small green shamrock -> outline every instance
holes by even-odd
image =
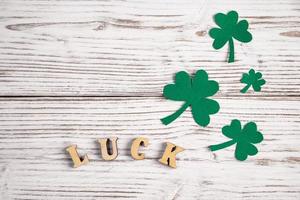
[[[267,82],[263,79],[262,78],[262,73],[258,72],[254,72],[256,71],[254,69],[250,69],[248,73],[243,73],[242,77],[240,81],[242,83],[248,84],[239,92],[244,93],[246,93],[248,89],[252,86],[255,92],[256,91],[261,91],[261,86],[262,86]]]
[[[234,46],[233,39],[235,39],[241,42],[246,43],[250,42],[252,40],[252,36],[250,32],[248,32],[248,27],[249,25],[247,21],[245,20],[238,21],[238,13],[235,11],[231,11],[226,14],[221,13],[217,13],[214,17],[215,23],[221,28],[213,28],[209,31],[209,35],[214,39],[213,45],[214,49],[219,49],[223,47],[228,41],[229,43],[229,58],[228,63],[234,62]]]
[[[175,78],[175,84],[169,84],[164,87],[163,94],[165,98],[176,101],[183,101],[185,102],[181,108],[171,115],[166,117],[161,120],[163,124],[167,125],[176,119],[190,106],[192,110],[192,115],[196,123],[204,127],[208,125],[210,121],[209,115],[214,114],[218,112],[220,108],[218,102],[207,98],[208,97],[212,96],[219,90],[219,86],[217,82],[212,80],[208,80],[208,75],[206,71],[202,70],[198,70],[195,75],[193,79],[189,76],[189,74],[183,71],[176,73]]]
[[[227,137],[232,139],[232,140],[216,145],[209,146],[210,150],[214,151],[228,147],[232,145],[236,144],[235,152],[235,156],[237,160],[243,161],[247,159],[248,155],[252,156],[257,154],[258,152],[257,148],[252,144],[256,144],[259,143],[264,140],[263,139],[263,135],[257,130],[257,126],[254,122],[250,122],[246,124],[243,128],[242,130],[241,126],[241,122],[236,119],[231,121],[231,124],[222,128],[222,133]]]

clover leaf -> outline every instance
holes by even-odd
[[[255,92],[256,91],[261,91],[261,86],[262,86],[267,82],[263,79],[262,78],[262,73],[258,72],[254,72],[256,71],[254,69],[250,69],[248,73],[243,73],[242,77],[240,81],[242,83],[248,84],[239,92],[244,93],[246,93],[248,89],[252,86]]]
[[[242,123],[238,120],[236,119],[231,121],[231,124],[222,128],[222,133],[227,137],[233,139],[226,142],[216,145],[209,146],[210,150],[214,151],[228,147],[232,145],[236,144],[235,152],[235,156],[237,160],[243,161],[247,159],[248,155],[251,156],[256,155],[258,152],[257,148],[252,144],[256,144],[259,143],[264,140],[263,139],[263,135],[257,130],[257,126],[254,122],[250,122],[246,124],[242,129],[241,124]]]
[[[213,28],[209,31],[209,35],[214,39],[213,46],[214,49],[219,49],[223,47],[228,41],[229,43],[229,58],[228,63],[234,62],[234,46],[233,39],[235,39],[241,42],[246,43],[250,42],[252,40],[252,36],[250,32],[248,32],[248,27],[249,25],[247,21],[245,20],[238,21],[238,13],[235,11],[231,11],[226,14],[221,13],[217,13],[214,18],[215,22],[220,28]]]
[[[196,123],[204,127],[208,125],[210,121],[209,115],[214,114],[218,112],[220,108],[218,102],[208,98],[206,98],[212,96],[219,90],[219,86],[217,82],[212,80],[209,80],[207,72],[203,70],[198,70],[193,78],[190,77],[189,74],[183,71],[176,73],[175,78],[175,84],[169,84],[164,87],[163,94],[165,98],[176,101],[185,101],[181,108],[171,115],[166,117],[161,120],[163,124],[167,125],[176,119],[191,105],[192,115]]]

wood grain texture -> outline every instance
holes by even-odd
[[[208,71],[213,78],[220,82],[222,88],[220,96],[240,96],[239,90],[243,87],[239,82],[242,72],[247,72],[250,67],[263,72],[268,83],[264,88],[264,92],[256,95],[261,96],[292,96],[299,95],[300,76],[299,72],[299,52],[300,2],[296,0],[260,0],[244,1],[228,0],[224,1],[192,0],[186,0],[182,2],[175,0],[160,1],[160,0],[119,1],[95,0],[85,1],[1,0],[0,38],[0,81],[2,86],[0,95],[5,96],[153,96],[159,96],[164,85],[172,81],[173,74],[180,70],[194,72],[201,67]],[[250,30],[255,37],[250,44],[242,44],[236,43],[236,56],[237,62],[230,64],[226,63],[227,48],[217,51],[212,48],[212,40],[207,33],[209,29],[215,25],[212,18],[216,12],[226,12],[232,9],[239,11],[240,17],[249,20]]]
[[[132,98],[10,98],[0,101],[1,116],[0,121],[0,148],[1,178],[2,182],[1,187],[2,196],[8,199],[169,199],[236,199],[299,199],[300,195],[299,118],[300,104],[298,98],[294,101],[268,100],[230,99],[224,98],[218,99],[222,108],[219,114],[213,116],[211,124],[206,128],[201,128],[194,123],[189,111],[169,126],[162,125],[158,119],[177,109],[180,104],[166,101],[159,98]],[[219,132],[222,126],[229,123],[233,118],[239,118],[244,123],[251,120],[256,122],[260,130],[264,133],[265,139],[258,147],[260,151],[258,155],[243,162],[235,161],[232,148],[214,153],[207,151],[207,146],[228,140]],[[108,162],[101,159],[97,139],[118,136],[119,157],[114,161]],[[160,164],[158,160],[164,151],[163,145],[167,141],[174,143],[185,148],[184,152],[178,154],[177,169],[172,169]],[[146,160],[136,161],[130,156],[130,145],[132,140],[140,135],[149,138],[151,144],[146,148],[142,148],[146,156]],[[80,154],[88,153],[90,160],[90,164],[76,169],[72,169],[72,161],[64,149],[71,144],[77,144]]]
[[[80,0],[0,0],[0,200],[28,199],[57,200],[89,199],[204,200],[227,199],[266,200],[277,199],[300,200],[300,102],[300,2],[296,0],[221,0]],[[220,91],[215,95],[221,106],[220,112],[212,117],[212,123],[204,129],[194,123],[189,110],[169,126],[164,126],[159,120],[179,108],[181,104],[161,98],[163,85],[171,82],[176,71],[185,70],[192,73],[201,68],[207,70],[211,78],[220,82]],[[236,10],[250,23],[250,30],[254,37],[253,42],[246,44],[236,43],[236,63],[226,64],[227,48],[217,51],[212,48],[212,40],[207,33],[214,24],[212,17],[215,13]],[[266,139],[259,145],[260,153],[244,162],[235,161],[232,148],[212,153],[206,149],[208,145],[223,142],[227,139],[219,133],[221,128],[235,118],[244,122],[255,121]],[[247,72],[250,67],[262,72],[267,82],[261,93],[239,94],[244,85],[238,82],[243,72]],[[108,162],[101,159],[97,139],[118,136],[119,156],[115,161]],[[177,170],[161,165],[158,161],[168,140],[187,149],[178,155]],[[73,170],[71,160],[64,149],[71,144],[77,144],[79,152],[89,154],[90,164]],[[139,135],[150,139],[149,147],[142,149],[147,159],[138,161],[130,157],[130,145],[132,140]]]

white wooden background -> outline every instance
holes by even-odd
[[[294,0],[77,0],[0,0],[0,178],[0,200],[15,199],[124,199],[175,200],[254,199],[260,200],[279,199],[300,199],[300,14],[300,0]],[[173,82],[173,75],[181,69],[192,73],[201,68],[207,70],[211,78],[220,82],[220,90],[216,96],[221,106],[220,112],[212,117],[210,125],[204,129],[194,123],[189,110],[169,126],[164,126],[159,120],[179,108],[182,103],[165,100],[162,96],[163,85]],[[237,9],[241,17],[249,21],[254,38],[250,44],[236,44],[236,63],[225,63],[227,48],[217,51],[211,47],[212,40],[207,33],[214,24],[212,17],[216,12],[225,12]],[[244,162],[234,160],[234,147],[212,153],[207,150],[208,145],[226,141],[219,130],[236,117],[244,122],[255,121],[266,139],[259,145],[260,153]],[[262,72],[267,82],[261,93],[240,94],[239,90],[244,86],[239,81],[242,73],[251,67]],[[119,137],[119,156],[116,161],[108,162],[101,160],[96,139],[111,136]],[[165,141],[173,142],[187,149],[178,155],[177,170],[162,165],[157,161],[163,151]],[[138,136],[144,136],[150,138],[150,147],[144,149],[147,159],[134,162],[129,153],[131,140]],[[77,169],[71,167],[72,163],[64,148],[73,143],[78,144],[80,153],[89,153],[90,164]]]

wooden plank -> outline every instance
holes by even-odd
[[[280,98],[269,100],[257,100],[246,98],[218,98],[221,108],[220,113],[213,116],[211,124],[206,128],[201,128],[194,123],[188,110],[177,120],[167,127],[160,123],[159,118],[166,116],[177,109],[181,104],[157,98],[136,97],[128,98],[89,98],[0,98],[0,170],[0,190],[2,199],[160,199],[299,199],[300,195],[299,119],[300,103],[298,98],[287,101]],[[233,118],[239,118],[243,123],[254,120],[264,134],[265,140],[257,146],[260,150],[259,154],[243,162],[236,161],[233,156],[233,147],[213,154],[206,149],[208,145],[227,140],[220,132],[221,127],[229,123]],[[101,159],[96,139],[113,136],[119,137],[119,157],[114,161],[106,162]],[[172,142],[187,149],[178,156],[177,169],[173,169],[163,166],[157,161],[163,151],[163,144],[167,141]],[[88,153],[90,158],[90,164],[73,170],[69,156],[64,152],[64,148],[73,143],[78,145],[80,153]],[[144,149],[147,160],[135,161],[129,156],[131,140],[138,136],[144,136],[150,139],[149,148]]]
[[[18,0],[3,0],[0,4],[1,11],[0,30],[0,68],[1,96],[156,96],[160,96],[163,86],[171,81],[175,71],[186,70],[192,73],[201,68],[206,69],[212,78],[220,82],[221,88],[220,96],[240,96],[239,90],[244,86],[238,82],[242,73],[252,67],[262,72],[268,84],[263,88],[263,92],[255,96],[298,96],[300,83],[299,62],[300,49],[299,42],[300,12],[300,2],[295,0],[269,0],[241,1],[229,0],[225,1],[187,0],[183,2],[175,0],[160,1],[156,0],[148,1],[144,0],[136,1],[82,1],[54,1],[32,0],[28,1]],[[212,39],[207,35],[207,31],[215,25],[211,17],[218,12],[226,12],[233,9],[239,11],[241,17],[249,20],[254,39],[250,44],[236,44],[236,54],[237,62],[231,64],[225,63],[227,48],[217,51],[211,47]]]

